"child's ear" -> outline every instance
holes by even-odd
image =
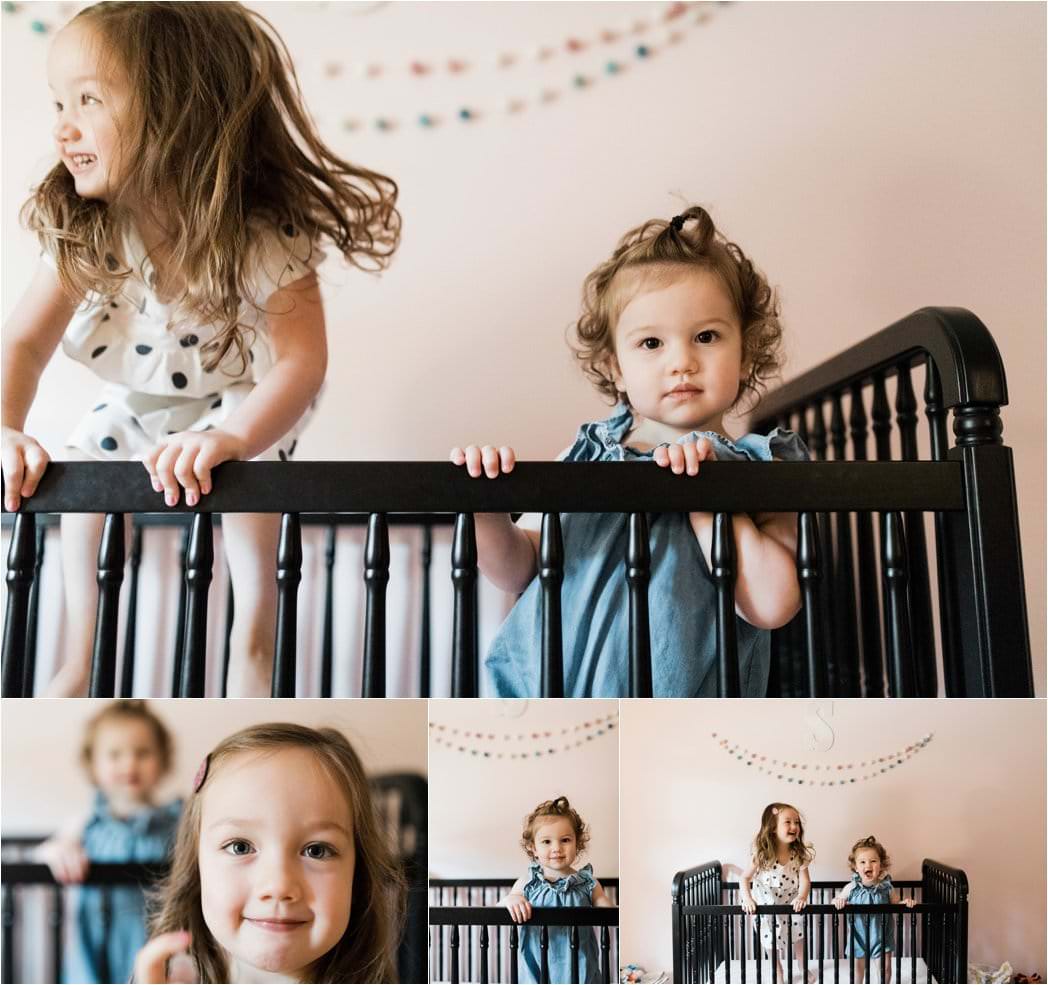
[[[602,371],[613,383],[617,391],[621,394],[625,394],[626,392],[620,366],[614,353],[610,353],[604,360],[601,365]]]

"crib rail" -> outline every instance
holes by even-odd
[[[769,957],[760,936],[762,928],[771,932],[773,954],[781,944],[790,952],[789,942],[780,940],[785,930],[781,918],[788,918],[790,929],[801,928],[805,964],[817,962],[817,981],[841,982],[842,966],[849,982],[856,980],[856,960],[848,943],[858,934],[868,942],[874,929],[883,937],[891,927],[896,942],[891,955],[896,982],[907,969],[912,982],[917,980],[919,959],[938,982],[964,981],[967,970],[967,878],[963,872],[926,858],[920,880],[892,880],[904,902],[884,905],[850,905],[838,912],[831,899],[847,883],[842,881],[813,881],[809,904],[799,915],[789,906],[758,906],[753,916],[741,912],[737,882],[723,881],[721,862],[714,861],[677,873],[672,883],[672,916],[675,982],[701,982],[747,980],[749,962],[754,964],[752,980],[779,982],[779,967]],[[881,981],[885,981],[888,959],[885,953],[866,962],[864,973],[869,982],[874,962],[880,964]],[[788,968],[784,960],[782,981],[794,982],[792,961]],[[911,907],[903,904],[911,899],[917,902]]]
[[[204,659],[202,629],[213,557],[211,512],[281,512],[283,516],[277,567],[279,591],[273,694],[293,696],[302,512],[360,512],[368,516],[363,695],[385,696],[385,590],[389,575],[388,523],[397,513],[452,514],[455,522],[450,576],[454,584],[452,695],[478,694],[476,512],[542,512],[540,574],[544,603],[541,678],[543,696],[564,696],[558,602],[564,565],[558,529],[560,512],[622,513],[630,535],[622,569],[629,591],[631,695],[645,697],[659,692],[651,672],[647,595],[650,566],[647,514],[701,510],[715,513],[711,566],[717,594],[718,694],[739,695],[731,512],[798,512],[798,575],[804,606],[795,623],[774,634],[773,696],[923,696],[939,692],[923,512],[934,513],[944,688],[949,696],[1031,696],[1033,687],[1010,450],[1002,444],[999,408],[1006,398],[1002,368],[989,332],[972,314],[956,309],[923,309],[784,387],[758,407],[759,426],[792,425],[812,447],[814,463],[706,463],[701,479],[690,481],[655,468],[622,468],[618,463],[523,464],[496,482],[478,481],[446,463],[227,463],[216,470],[214,491],[200,508],[170,510],[192,514],[186,553],[184,647],[178,694],[195,697],[202,689]],[[157,510],[160,502],[135,463],[54,463],[14,524],[8,560],[3,695],[24,694],[28,616],[36,563],[35,512],[104,512],[108,516],[99,554],[99,603],[92,694],[110,696],[115,682],[115,616],[123,570],[123,513]],[[933,461],[917,461],[916,406],[910,374],[915,361],[926,365],[925,398]],[[885,384],[890,375],[894,380],[901,461],[892,461],[891,417]],[[867,461],[866,389],[870,390],[877,461]],[[956,447],[947,448],[944,416],[953,410]],[[850,448],[843,417],[843,400],[849,401]],[[872,513],[878,514],[879,548],[874,547]],[[832,408],[828,443],[825,407]]]
[[[505,907],[431,906],[429,910],[431,967],[431,981],[468,982],[517,982],[519,978],[520,946],[519,927]],[[527,927],[539,929],[540,967],[539,982],[551,982],[549,967],[550,927],[569,927],[571,982],[579,982],[581,934],[598,929],[601,982],[612,982],[612,936],[617,949],[618,909],[598,907],[535,907]],[[500,928],[507,928],[505,950]],[[448,928],[446,945],[442,928]]]

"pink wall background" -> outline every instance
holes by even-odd
[[[804,817],[806,838],[818,852],[811,869],[813,879],[847,879],[847,853],[856,840],[872,833],[887,847],[897,879],[919,879],[921,860],[926,857],[966,870],[970,883],[969,962],[998,966],[1007,959],[1016,971],[1043,973],[1046,966],[1045,893],[1045,707],[1041,701],[707,701],[624,701],[621,764],[622,887],[622,956],[651,970],[672,970],[670,886],[675,872],[712,860],[746,866],[764,805],[779,800],[796,805]],[[931,732],[935,735],[923,751],[882,777],[847,787],[807,787],[772,779],[724,753],[710,734],[714,733],[769,757],[816,765],[846,763],[892,753]]]
[[[932,303],[969,307],[990,326],[1003,353],[1012,404],[1004,410],[1005,439],[1015,450],[1037,692],[1044,694],[1044,598],[1045,170],[1045,6],[1019,3],[799,4],[751,3],[709,7],[709,20],[667,46],[664,27],[643,36],[654,56],[640,63],[624,43],[611,51],[627,68],[612,80],[603,75],[605,49],[497,70],[491,60],[503,47],[520,51],[660,15],[663,5],[628,3],[261,4],[296,55],[305,93],[325,135],[342,154],[393,175],[401,184],[405,229],[402,249],[389,273],[375,280],[330,263],[324,268],[331,340],[330,386],[324,405],[301,445],[302,459],[439,459],[459,441],[513,443],[523,458],[549,458],[570,441],[578,424],[603,412],[563,344],[584,277],[626,229],[651,216],[670,216],[688,202],[703,202],[781,289],[791,376],[915,309]],[[3,309],[7,313],[30,276],[37,251],[15,220],[26,189],[49,161],[50,104],[42,74],[47,41],[28,29],[31,15],[59,24],[70,5],[42,2],[3,18]],[[59,357],[45,374],[29,428],[55,449],[80,411],[89,409],[96,386],[88,371]],[[471,61],[471,72],[413,78],[402,70],[373,80],[354,77],[348,63],[370,60],[392,64],[451,55]],[[549,85],[562,91],[557,101],[509,116],[500,109],[509,96],[533,97]],[[343,130],[344,118],[386,114],[406,121],[393,132]],[[423,109],[452,119],[426,131],[412,122]],[[463,125],[453,115],[464,104],[480,108],[481,118]],[[577,70],[596,81],[579,93],[570,84]],[[331,61],[348,66],[335,78],[325,73]]]

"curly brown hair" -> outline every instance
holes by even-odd
[[[854,872],[855,870],[855,862],[858,852],[864,849],[873,849],[878,855],[882,869],[886,872],[890,870],[891,860],[882,844],[877,841],[872,835],[858,841],[853,845],[848,857],[849,868]]]
[[[571,807],[567,797],[561,796],[552,800],[543,802],[526,816],[521,839],[521,845],[526,855],[532,859],[536,858],[534,851],[534,839],[539,820],[552,818],[567,818],[571,824],[576,838],[576,853],[581,854],[587,846],[590,836],[589,828],[575,809]]]
[[[798,862],[802,867],[808,865],[815,857],[814,847],[804,843],[803,819],[798,809],[789,804],[776,802],[767,805],[762,812],[760,828],[753,844],[753,861],[758,869],[772,868],[777,861],[778,840],[776,834],[779,814],[784,810],[792,810],[797,814],[799,823],[798,838],[790,847],[790,857]]]
[[[766,279],[735,243],[729,241],[717,230],[707,210],[694,205],[673,220],[653,219],[629,231],[620,241],[612,256],[588,275],[583,285],[583,313],[576,323],[571,345],[586,375],[600,392],[614,400],[629,398],[617,390],[610,367],[614,356],[614,331],[619,317],[640,286],[653,278],[676,279],[684,268],[709,271],[720,277],[738,316],[742,330],[743,364],[748,370],[735,403],[748,394],[756,398],[781,368],[781,328],[777,295]]]
[[[275,752],[289,748],[305,748],[315,755],[319,765],[345,793],[351,810],[356,862],[353,878],[350,921],[338,944],[312,964],[308,982],[396,983],[395,958],[405,911],[405,880],[400,863],[395,859],[374,806],[364,767],[346,737],[333,728],[314,729],[292,723],[271,723],[243,729],[219,743],[206,760],[207,767],[185,806],[176,836],[170,875],[157,889],[150,935],[187,930],[192,936],[190,951],[201,983],[229,982],[225,956],[204,922],[201,904],[201,883],[198,857],[203,793],[215,783],[232,758],[246,753]]]
[[[81,745],[81,764],[94,783],[91,766],[95,743],[99,729],[108,722],[140,721],[151,729],[155,741],[162,775],[170,770],[173,758],[173,746],[169,731],[164,724],[148,707],[144,700],[117,700],[107,704],[90,719],[85,727],[84,734]]]
[[[55,164],[22,208],[22,219],[55,261],[63,288],[78,301],[93,293],[114,298],[132,273],[121,245],[131,220],[130,202],[164,228],[171,257],[185,286],[175,303],[182,318],[219,326],[208,346],[206,369],[217,367],[231,350],[245,361],[251,333],[239,320],[242,299],[252,298],[250,234],[259,225],[300,230],[312,240],[329,239],[351,265],[372,271],[384,268],[399,242],[400,216],[395,206],[398,189],[393,179],[352,164],[336,155],[321,139],[303,103],[294,67],[286,47],[268,20],[238,3],[128,2],[117,0],[86,7],[70,23],[89,27],[98,50],[100,82],[125,77],[131,102],[118,120],[121,161],[135,162],[107,193],[108,201],[79,198],[72,175],[62,163]]]

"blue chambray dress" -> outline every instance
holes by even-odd
[[[541,864],[534,860],[529,867],[530,878],[523,888],[523,894],[533,907],[563,907],[590,906],[596,881],[590,864],[585,865],[574,874],[551,883],[544,878]],[[570,927],[549,927],[549,981],[553,983],[571,983]],[[540,927],[529,927],[525,924],[520,929],[520,953],[519,982],[539,983],[541,967]],[[600,983],[600,962],[597,942],[593,928],[579,928],[579,983]]]
[[[862,915],[854,912],[850,917],[851,923],[848,946],[848,953],[860,958],[869,957],[879,958],[884,952],[893,950],[894,938],[894,916],[876,914]],[[847,908],[857,905],[889,905],[893,887],[890,876],[885,876],[880,882],[868,887],[863,884],[857,872],[852,879],[852,888],[847,901]]]
[[[625,576],[627,517],[622,514],[561,514],[565,565],[561,599],[565,697],[628,697],[628,587]],[[715,585],[686,513],[650,515],[651,575],[648,596],[654,696],[659,697],[710,697],[716,695]],[[541,586],[537,576],[523,593],[494,638],[485,662],[496,695],[502,697],[536,697],[540,694]],[[641,452],[622,444],[634,421],[628,406],[619,404],[610,418],[581,426],[574,444],[560,458],[564,461],[652,462],[654,451]],[[796,433],[776,429],[767,436],[748,434],[734,441],[712,432],[694,432],[679,439],[679,444],[703,435],[713,441],[718,461],[808,461],[808,451]],[[742,697],[764,697],[766,692],[770,658],[770,633],[736,619]]]
[[[146,941],[146,907],[144,892],[136,886],[85,887],[78,891],[76,922],[73,931],[73,946],[66,952],[62,981],[78,983],[130,982],[135,957]],[[98,790],[93,811],[82,834],[82,847],[89,861],[98,863],[165,862],[168,858],[182,807],[181,801],[158,807],[148,807],[130,817],[120,818],[112,815],[106,797]],[[103,934],[102,913],[104,897],[108,899],[110,911],[108,936]]]

